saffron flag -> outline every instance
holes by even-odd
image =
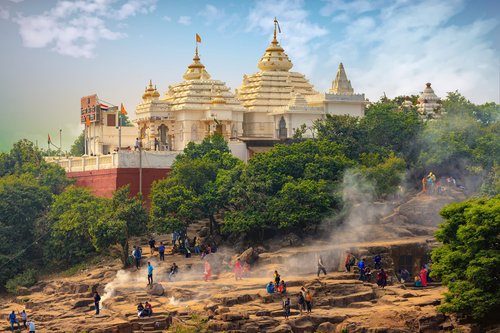
[[[201,38],[196,32],[196,41],[197,43],[201,43],[202,41],[201,42]]]
[[[127,113],[124,107],[123,103],[121,103],[121,107],[120,110],[121,114],[126,115],[127,115]]]
[[[107,111],[109,110],[109,106],[106,105],[101,103],[100,106],[101,111]]]
[[[85,118],[85,122],[87,127],[91,126],[90,125],[90,118],[88,116],[84,116]]]
[[[48,134],[48,144],[52,143],[51,142],[50,134]]]

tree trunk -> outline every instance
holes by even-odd
[[[122,244],[122,263],[124,268],[126,268],[128,267],[128,263],[129,249],[128,238],[124,244]]]
[[[209,225],[210,231],[210,235],[213,235],[216,225],[216,221],[214,216],[215,215],[211,214],[209,216],[209,221],[210,221]]]

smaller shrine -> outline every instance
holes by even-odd
[[[440,98],[436,95],[434,91],[431,87],[431,83],[426,83],[426,86],[424,90],[421,94],[418,99],[418,103],[417,110],[421,117],[425,120],[439,119],[446,112],[442,107]]]

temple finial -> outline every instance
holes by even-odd
[[[198,45],[196,45],[196,47],[195,56],[198,57]]]
[[[278,23],[276,16],[274,19],[274,33],[273,37],[275,41],[277,37],[276,31],[277,29],[276,30],[277,26],[277,21]]]

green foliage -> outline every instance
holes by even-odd
[[[361,174],[370,182],[374,185],[374,188],[376,197],[381,198],[386,196],[395,192],[400,184],[403,178],[406,165],[405,161],[401,158],[396,157],[392,155],[379,162],[377,157],[379,155],[372,156],[364,155],[366,166],[361,166]]]
[[[51,194],[47,188],[40,186],[33,176],[25,174],[18,177],[13,175],[2,177],[0,179],[0,261],[2,264],[0,267],[0,286],[4,286],[5,282],[26,268],[29,262],[35,262],[40,259],[36,244],[37,238],[37,220],[41,218],[48,208],[52,199]]]
[[[444,312],[454,312],[469,316],[477,320],[492,318],[500,309],[500,290],[498,286],[498,268],[500,264],[500,246],[498,236],[500,232],[500,196],[489,199],[472,199],[459,203],[449,205],[440,212],[445,221],[440,225],[435,237],[444,244],[432,252],[433,266],[432,276],[440,278],[449,290],[445,295],[445,302],[439,309]]]
[[[6,288],[9,293],[15,294],[20,287],[24,287],[28,288],[34,285],[38,280],[37,274],[36,270],[32,269],[27,269],[22,273],[18,275],[17,275],[13,278],[8,280],[6,284]]]
[[[81,156],[85,154],[85,131],[82,131],[82,132],[77,138],[72,145],[70,151],[70,155],[73,156]]]
[[[190,143],[181,155],[177,157],[170,175],[168,179],[155,182],[151,192],[151,229],[160,232],[170,232],[174,230],[184,231],[193,220],[200,217],[206,217],[210,219],[211,233],[218,227],[214,216],[221,208],[225,206],[228,198],[227,192],[220,189],[228,187],[227,181],[232,179],[230,170],[241,168],[242,162],[230,154],[227,144],[221,136],[213,136],[204,139],[201,144]]]
[[[0,153],[0,176],[11,175],[32,174],[41,185],[47,187],[55,194],[59,194],[63,191],[65,187],[75,182],[67,178],[63,169],[55,164],[48,163],[43,159],[42,152],[30,141],[24,139],[15,143],[9,153]]]
[[[325,119],[315,121],[314,126],[318,133],[318,140],[325,140],[334,142],[344,146],[347,155],[351,158],[358,158],[362,150],[363,142],[365,135],[364,129],[361,127],[359,118],[346,115],[333,116],[328,114]]]
[[[93,227],[97,225],[99,218],[105,215],[109,204],[107,199],[102,198],[98,198],[92,195],[88,189],[71,186],[55,199],[48,217],[51,222],[51,232],[50,239],[45,250],[45,255],[48,261],[55,266],[60,267],[67,267],[78,263],[87,258],[90,254],[95,253],[95,249],[92,235]]]

